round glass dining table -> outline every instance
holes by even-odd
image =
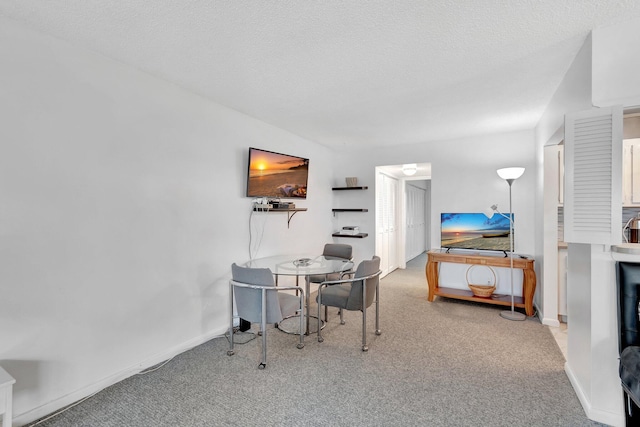
[[[328,257],[321,255],[277,255],[267,257],[254,259],[249,261],[244,264],[245,267],[254,268],[269,268],[275,276],[276,284],[279,275],[288,276],[296,276],[296,286],[300,277],[305,277],[305,290],[306,334],[310,334],[310,325],[309,318],[314,316],[309,316],[310,298],[310,276],[347,272],[353,269],[354,265],[353,261],[340,258]],[[289,333],[299,333],[299,326],[297,331],[289,330],[294,327],[292,322],[292,328],[288,328],[284,323],[289,323],[284,321],[277,325],[279,329]]]

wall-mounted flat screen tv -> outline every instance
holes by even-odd
[[[305,158],[249,147],[247,183],[247,197],[288,198],[300,198],[305,199],[307,195],[308,172],[309,160]]]
[[[441,247],[451,249],[455,248],[460,249],[466,249],[496,251],[504,251],[505,253],[510,251],[510,231],[509,214],[505,212],[505,216],[495,213],[492,218],[489,218],[482,213],[441,213]]]

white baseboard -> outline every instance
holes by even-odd
[[[594,421],[614,427],[625,427],[626,422],[623,414],[614,413],[606,411],[599,410],[592,407],[590,400],[587,395],[581,387],[577,379],[573,373],[567,361],[564,366],[564,369],[585,412],[588,418]]]
[[[559,327],[560,323],[558,319],[544,317],[544,313],[541,311],[536,303],[534,303],[535,312],[537,316],[540,320],[543,325],[546,325],[555,327]]]
[[[175,356],[189,350],[214,338],[222,335],[227,332],[228,326],[219,331],[212,331],[206,334],[202,335],[141,361],[135,365],[124,369],[87,386],[24,413],[18,415],[13,418],[13,427],[20,427],[53,413],[65,407],[94,394],[125,379],[143,371]]]

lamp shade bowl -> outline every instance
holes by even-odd
[[[513,180],[517,179],[523,175],[525,168],[523,167],[506,167],[508,168],[503,168],[496,170],[499,177],[505,180]]]

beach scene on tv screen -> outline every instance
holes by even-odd
[[[505,213],[506,217],[496,214],[490,219],[482,213],[443,213],[441,216],[441,247],[485,250],[506,251],[510,251],[510,240],[509,235],[510,229],[508,216],[510,215]]]
[[[306,198],[307,192],[308,166],[308,159],[260,150],[252,149],[250,152],[249,166],[248,187],[247,195],[251,197],[298,198]]]

